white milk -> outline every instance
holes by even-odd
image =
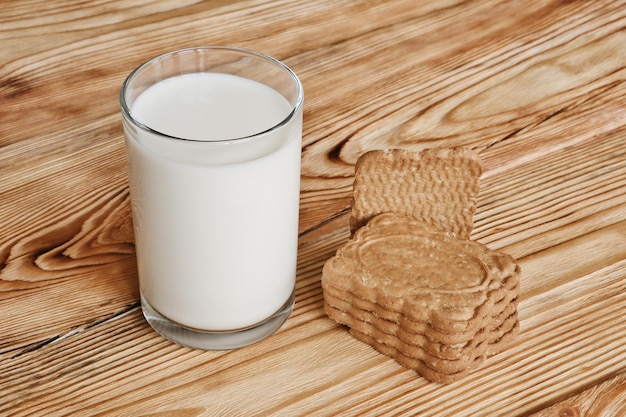
[[[198,73],[171,78],[151,86],[139,96],[132,106],[131,113],[137,121],[161,133],[196,140],[190,141],[168,138],[126,124],[139,276],[142,294],[161,315],[184,326],[204,330],[230,330],[254,325],[275,313],[291,296],[295,282],[297,242],[301,137],[301,114],[291,123],[260,136],[224,143],[215,139],[244,137],[272,128],[288,116],[291,106],[283,96],[263,84],[231,75],[210,73]]]

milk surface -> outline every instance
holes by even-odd
[[[294,288],[297,248],[301,137],[301,114],[279,128],[270,130],[288,116],[292,108],[283,96],[265,85],[232,75],[209,73],[198,73],[171,78],[151,86],[136,99],[131,109],[133,118],[150,129],[139,129],[126,123],[131,189],[140,285],[143,296],[162,315],[184,326],[204,330],[231,330],[251,326],[271,316],[288,300]],[[227,142],[220,140],[245,137],[267,131],[263,134]],[[192,140],[172,139],[166,135]]]

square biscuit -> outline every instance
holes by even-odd
[[[418,152],[403,149],[377,150],[365,153],[356,162],[350,228],[352,233],[364,225],[375,215],[387,212],[406,214],[430,224],[439,230],[450,233],[460,238],[469,239],[473,228],[473,217],[476,210],[476,200],[479,190],[479,180],[482,173],[482,165],[479,155],[467,147],[426,149]]]

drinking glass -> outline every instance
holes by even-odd
[[[148,323],[164,337],[182,345],[202,349],[217,350],[238,348],[264,339],[281,327],[293,309],[297,254],[303,95],[303,88],[297,76],[284,64],[268,56],[244,49],[214,46],[184,49],[168,53],[147,61],[132,72],[123,83],[120,98],[128,163],[131,201],[142,311]]]

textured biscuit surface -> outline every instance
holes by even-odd
[[[476,208],[476,197],[479,191],[479,178],[482,172],[482,167],[479,155],[470,149],[461,147],[428,149],[418,152],[399,149],[370,151],[361,156],[356,163],[353,198],[350,225],[352,233],[364,225],[377,214],[388,212],[403,213],[424,221],[443,231],[452,233],[458,237],[468,239],[473,228],[473,218]]]
[[[506,254],[492,250],[478,242],[459,239],[441,232],[418,220],[398,213],[385,213],[375,217],[363,227],[324,264],[321,286],[337,289],[348,296],[371,303],[391,312],[396,312],[414,321],[428,321],[445,332],[455,332],[460,329],[453,322],[464,324],[480,315],[487,316],[495,302],[505,297],[514,298],[519,281],[518,267],[513,258]]]

